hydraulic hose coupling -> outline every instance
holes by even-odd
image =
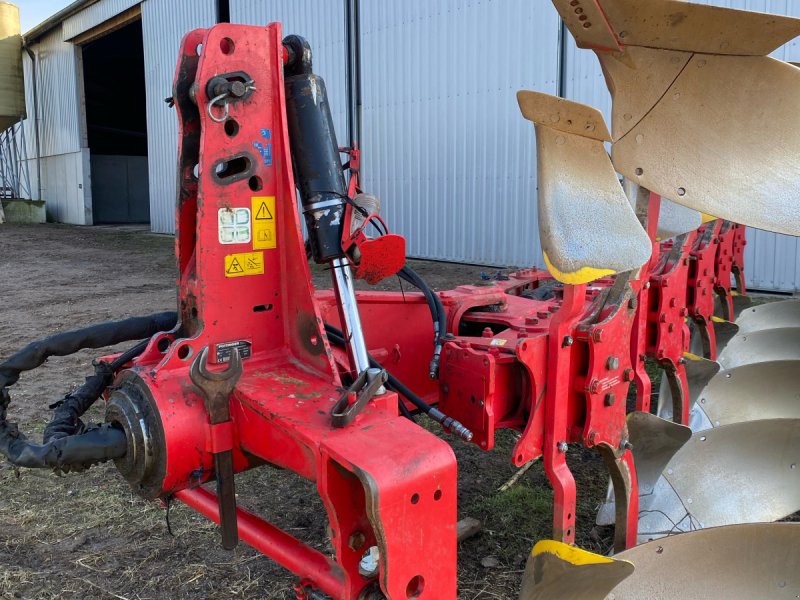
[[[440,424],[443,428],[450,431],[469,443],[473,438],[473,434],[471,431],[458,421],[446,415],[433,406],[428,414],[428,416]]]

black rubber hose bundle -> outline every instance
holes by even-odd
[[[425,297],[430,309],[433,321],[434,329],[434,352],[429,369],[429,375],[432,380],[438,377],[440,357],[446,333],[446,313],[440,298],[416,272],[406,265],[398,272],[398,276],[420,290]]]
[[[15,384],[21,373],[32,370],[43,364],[50,356],[65,356],[73,354],[82,349],[94,349],[149,337],[161,331],[172,329],[176,325],[177,316],[175,312],[165,312],[143,317],[135,317],[118,321],[105,322],[80,329],[60,333],[32,342],[0,364],[0,390]],[[5,416],[0,413],[0,418]]]
[[[53,416],[44,431],[43,440],[45,444],[53,440],[81,433],[85,428],[80,418],[100,397],[113,381],[113,376],[116,371],[142,353],[145,349],[150,339],[146,339],[123,353],[109,364],[105,362],[99,362],[95,364],[95,374],[86,378],[85,383],[75,390],[67,394],[64,398],[51,406],[54,410]]]
[[[99,363],[95,365],[95,374],[87,378],[85,383],[53,406],[55,410],[53,418],[45,430],[43,444],[32,443],[18,430],[17,425],[6,420],[10,396],[7,388],[17,382],[22,372],[33,370],[44,363],[50,356],[66,356],[86,348],[99,348],[124,342],[149,338],[156,333],[174,328],[178,319],[176,312],[165,312],[148,316],[103,323],[58,334],[33,342],[0,364],[0,452],[17,466],[33,468],[50,468],[60,471],[83,470],[96,463],[124,456],[128,445],[123,431],[108,424],[88,428],[79,420],[111,383],[115,371],[140,354],[146,348],[146,340],[125,352],[111,363]]]

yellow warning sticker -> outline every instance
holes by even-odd
[[[273,249],[277,247],[276,230],[275,196],[252,196],[253,233],[252,237],[254,249]]]
[[[225,277],[236,277],[252,275],[259,275],[264,273],[264,261],[263,252],[251,252],[245,253],[230,254],[225,256]]]

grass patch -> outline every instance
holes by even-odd
[[[542,533],[552,528],[552,517],[553,495],[549,488],[531,487],[526,481],[521,481],[505,492],[499,492],[479,499],[468,508],[468,514],[474,514],[482,520],[485,533],[491,537],[492,554],[506,565],[513,565],[519,562],[520,555],[526,556],[532,546],[531,541],[542,538]]]

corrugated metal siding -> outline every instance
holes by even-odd
[[[89,149],[85,148],[75,152],[43,157],[41,161],[42,187],[42,197],[45,201],[48,218],[57,222],[82,225],[92,224],[91,205],[91,188],[89,180]],[[36,178],[35,161],[29,161],[32,185],[36,191]]]
[[[141,2],[141,0],[102,0],[93,4],[76,14],[64,20],[62,24],[63,28],[63,40],[69,40],[94,27]]]
[[[27,117],[22,123],[26,140],[25,157],[29,159],[34,159],[36,155],[34,121],[33,86],[32,61],[25,51],[23,51],[23,74],[25,89],[25,97]]]
[[[75,224],[91,224],[91,197],[89,181],[88,149],[83,147],[79,86],[82,82],[79,49],[73,45],[62,41],[62,30],[60,25],[31,46],[37,58],[37,78],[41,164],[41,199],[46,200],[49,217],[60,222]],[[32,63],[28,55],[23,54],[23,66],[25,74],[26,102],[29,117],[24,123],[33,197],[38,197],[34,116]]]
[[[541,263],[535,204],[535,144],[533,128],[522,118],[514,95],[522,88],[556,93],[558,68],[558,17],[550,3],[521,0],[460,0],[389,2],[381,0],[362,0],[363,136],[365,187],[380,196],[392,228],[408,236],[409,255],[499,265]]]
[[[347,142],[347,112],[345,23],[344,0],[230,0],[230,22],[255,25],[265,25],[272,22],[282,22],[284,36],[292,34],[300,35],[309,40],[313,51],[314,69],[325,81],[339,144],[344,146]]]
[[[83,79],[79,76],[79,49],[72,44],[62,41],[61,27],[57,27],[32,47],[38,62],[37,69],[41,149],[42,156],[50,156],[81,151],[81,126],[79,104],[79,87]],[[33,105],[32,85],[26,83],[26,103],[31,113]],[[30,63],[26,60],[26,78],[30,73]],[[33,141],[33,132],[27,132]],[[33,144],[29,151],[33,155]]]
[[[362,0],[362,49],[364,178],[366,187],[380,195],[393,228],[409,237],[409,253],[416,256],[492,264],[541,264],[536,219],[534,138],[531,127],[520,117],[514,95],[519,88],[557,93],[559,19],[549,3],[526,0],[457,0],[393,2]],[[79,50],[63,41],[138,3],[134,0],[103,0],[69,19],[33,47],[39,56],[40,131],[42,156],[73,155],[54,161],[43,161],[43,196],[55,203],[52,210],[59,220],[87,222],[88,190],[78,200],[70,184],[56,194],[58,174],[79,184],[83,179],[88,158],[82,156],[79,99]],[[212,25],[216,21],[215,0],[147,0],[142,4],[146,68],[152,230],[174,232],[174,199],[176,188],[177,121],[174,112],[163,103],[171,88],[179,41],[188,30]],[[315,69],[326,79],[340,142],[346,141],[346,92],[343,0],[230,0],[232,22],[256,24],[282,21],[285,33],[297,33],[310,39],[315,53]],[[800,286],[800,240],[750,229],[746,259],[750,287],[795,292]],[[570,35],[566,36],[565,94],[569,98],[599,107],[609,119],[610,99],[594,53],[577,49]],[[703,3],[800,17],[800,3],[789,0],[697,0]],[[796,40],[774,54],[780,59],[800,61],[800,43]],[[28,108],[32,110],[30,60],[24,59]],[[26,121],[29,157],[34,151],[32,119]]]
[[[175,229],[174,217],[177,188],[177,114],[163,100],[171,94],[175,67],[182,37],[191,30],[216,24],[216,0],[147,0],[142,5],[142,19],[145,57],[145,71],[147,106],[147,124],[150,194],[150,214],[152,231],[171,234]]]
[[[42,186],[42,199],[46,201],[46,210],[48,219],[57,222],[82,225],[92,224],[91,203],[91,187],[89,177],[89,149],[85,148],[80,151],[52,156],[42,157],[41,164]],[[38,187],[36,161],[32,158],[28,163],[31,185],[32,199],[38,199]]]
[[[578,48],[571,34],[566,31],[565,40],[566,47],[565,60],[565,85],[564,94],[566,98],[589,105],[601,110],[608,125],[611,126],[611,97],[605,82],[599,63],[594,52]]]
[[[22,121],[22,125],[26,142],[24,156],[28,162],[28,168],[31,184],[31,199],[35,200],[39,200],[39,189],[37,177],[36,159],[36,139],[34,123],[35,117],[34,113],[32,61],[25,51],[23,51],[23,67],[25,91],[27,118]]]

